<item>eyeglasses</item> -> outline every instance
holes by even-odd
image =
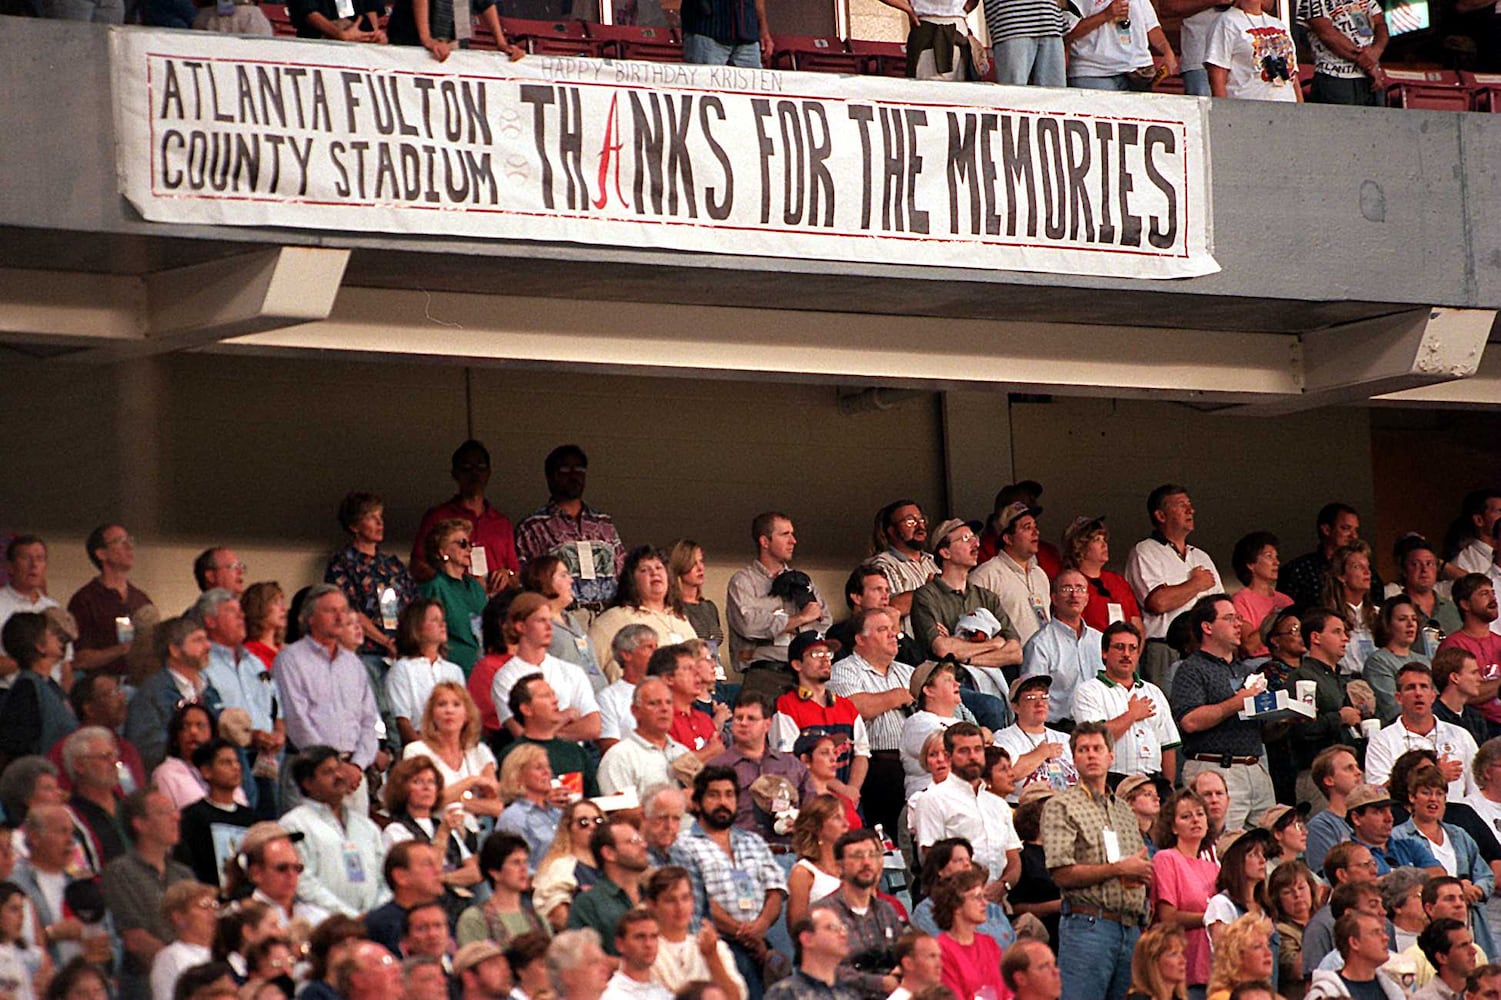
[[[844,855],[844,859],[848,861],[856,861],[875,860],[883,857],[882,853],[875,851],[847,851]]]
[[[1107,648],[1111,651],[1123,653],[1128,652],[1135,652],[1139,651],[1139,644],[1123,642],[1115,642],[1110,644]]]
[[[468,538],[460,537],[452,540],[452,544],[456,545],[463,549],[468,549],[472,548],[474,543]]]
[[[1048,700],[1048,694],[1044,693],[1032,693],[1022,695],[1016,700],[1021,703],[1034,703]]]
[[[909,515],[898,520],[898,524],[908,527],[912,527],[921,524],[926,524],[927,520],[925,516],[921,515]]]
[[[1378,863],[1372,858],[1362,862],[1352,862],[1346,867],[1353,868],[1357,868],[1371,870],[1377,870],[1379,867]]]
[[[1087,594],[1089,589],[1087,585],[1061,585],[1056,588],[1061,594],[1068,595],[1080,595]]]
[[[832,652],[826,648],[817,648],[803,653],[803,659],[832,660],[833,656]]]
[[[592,826],[601,826],[606,822],[606,818],[602,815],[597,817],[575,817],[574,824],[581,829],[586,829]]]
[[[219,566],[218,569],[222,571],[231,571],[244,572],[248,570],[247,564],[242,561],[237,561]]]
[[[300,862],[285,862],[270,866],[270,870],[279,874],[286,874],[293,873],[302,874],[306,867]]]
[[[215,899],[211,897],[204,897],[197,901],[196,906],[202,909],[209,910],[218,910],[221,904]]]

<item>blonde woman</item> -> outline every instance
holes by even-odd
[[[1216,939],[1213,964],[1207,1000],[1228,1000],[1232,990],[1241,983],[1264,980],[1271,981],[1274,972],[1275,958],[1271,944],[1273,925],[1268,917],[1249,913],[1226,926]]]
[[[834,844],[849,828],[842,804],[835,796],[824,794],[815,796],[801,805],[792,834],[792,845],[798,859],[788,877],[787,919],[790,927],[807,917],[812,904],[840,888],[839,866],[834,857]]]
[[[1186,939],[1182,929],[1174,924],[1159,923],[1151,926],[1142,933],[1133,953],[1131,979],[1127,1000],[1187,1000],[1185,982],[1187,970]]]
[[[553,842],[570,794],[566,789],[554,786],[552,768],[545,750],[540,745],[528,744],[516,748],[507,757],[499,776],[499,795],[506,808],[499,814],[496,830],[515,834],[528,842],[532,869],[539,869]]]
[[[480,713],[465,685],[452,681],[442,681],[435,685],[422,712],[419,738],[404,748],[403,759],[424,756],[431,758],[444,781],[444,806],[461,801],[466,812],[474,816],[499,816],[504,805],[499,792],[496,760],[490,748],[481,741]]]
[[[544,918],[555,932],[566,928],[571,902],[576,893],[592,887],[600,879],[589,846],[590,837],[594,829],[605,822],[604,813],[590,799],[578,799],[565,808],[555,836],[537,869],[533,889],[533,904],[536,912]],[[507,762],[519,752],[508,755]]]

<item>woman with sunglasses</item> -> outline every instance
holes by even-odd
[[[458,518],[439,521],[429,533],[425,542],[427,560],[437,573],[418,587],[420,596],[438,601],[445,611],[448,636],[448,659],[457,664],[467,677],[481,653],[481,619],[487,599],[486,586],[472,573],[473,547],[470,522]]]
[[[590,799],[579,799],[566,806],[551,845],[538,867],[533,887],[533,904],[536,911],[544,917],[555,933],[566,928],[571,902],[576,893],[592,887],[600,878],[589,845],[590,837],[595,828],[605,823],[604,813]]]

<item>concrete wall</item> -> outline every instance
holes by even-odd
[[[963,516],[984,517],[995,488],[1025,475],[1045,482],[1043,533],[1055,540],[1075,514],[1106,514],[1115,528],[1117,563],[1145,529],[1144,496],[1158,482],[1176,479],[1192,488],[1201,526],[1193,541],[1214,554],[1227,578],[1230,546],[1243,531],[1267,527],[1284,537],[1286,556],[1308,548],[1314,510],[1334,496],[1373,508],[1367,411],[1352,409],[1257,421],[1204,414],[1170,403],[1072,399],[942,408],[937,395],[917,395],[886,410],[843,415],[834,387],[479,370],[469,371],[472,408],[466,404],[466,371],[455,366],[186,355],[104,370],[31,363],[18,368],[0,443],[8,474],[0,480],[0,532],[39,531],[52,543],[52,591],[64,599],[91,574],[80,543],[95,522],[119,518],[140,538],[137,579],[169,611],[184,607],[195,594],[188,567],[194,553],[213,543],[230,544],[251,567],[251,579],[276,578],[292,589],[318,577],[325,554],[341,542],[334,510],[347,489],[371,489],[386,498],[390,548],[405,558],[421,511],[448,495],[447,456],[471,428],[494,453],[491,501],[517,520],[544,500],[541,459],[554,444],[577,440],[591,454],[589,500],[615,516],[627,544],[696,537],[710,555],[710,593],[721,598],[728,575],[749,558],[748,523],[759,509],[781,508],[795,518],[802,561],[835,596],[848,570],[864,555],[873,511],[896,496],[914,496],[935,519],[949,514],[947,496],[959,497]],[[1009,437],[1011,457],[996,445]]]

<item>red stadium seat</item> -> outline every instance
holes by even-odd
[[[570,20],[549,21],[501,18],[501,25],[509,40],[522,46],[528,53],[553,55],[601,56],[600,44],[590,40],[582,22]]]
[[[671,27],[646,27],[630,25],[605,25],[587,22],[585,29],[590,39],[597,43],[605,57],[669,63],[683,62],[682,46]]]
[[[878,75],[896,77],[905,77],[907,64],[906,49],[904,43],[850,39],[848,45],[850,52],[865,59],[863,72],[870,75]]]
[[[1479,112],[1501,113],[1501,73],[1482,73],[1460,72],[1459,77],[1462,84],[1469,90],[1471,98],[1471,109]]]
[[[279,4],[262,3],[259,7],[270,23],[275,37],[296,37],[296,28],[292,23],[285,4]]]
[[[1470,109],[1470,91],[1461,83],[1457,72],[1437,69],[1418,69],[1402,67],[1384,67],[1387,76],[1386,97],[1388,106],[1443,111],[1466,111]]]
[[[772,68],[789,69],[814,72],[829,72],[853,74],[860,73],[864,58],[848,52],[844,42],[836,37],[820,36],[773,36],[774,53],[772,59]]]

